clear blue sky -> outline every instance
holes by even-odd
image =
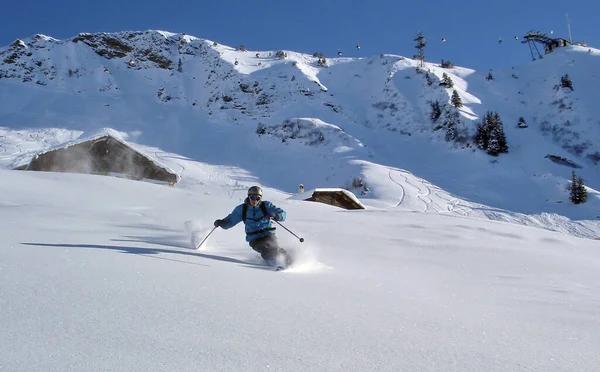
[[[522,36],[528,31],[554,32],[553,36],[569,39],[565,14],[569,13],[573,41],[586,41],[590,46],[600,48],[600,33],[596,24],[600,15],[600,1],[531,1],[499,0],[491,3],[483,0],[409,2],[397,0],[304,0],[300,1],[274,0],[158,1],[154,0],[56,1],[39,0],[27,1],[4,0],[0,14],[0,46],[5,46],[18,38],[24,38],[40,33],[60,39],[73,37],[80,32],[107,32],[156,29],[187,34],[216,41],[231,46],[243,44],[250,50],[285,49],[308,53],[321,52],[334,57],[339,50],[346,56],[373,56],[381,53],[398,54],[411,57],[416,53],[413,38],[420,30],[425,34],[428,45],[426,52],[428,61],[439,62],[443,58],[459,65],[480,70],[506,68],[529,61],[531,57],[527,45],[514,40],[514,36]],[[358,42],[362,49],[355,49]]]

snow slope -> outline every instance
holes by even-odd
[[[282,229],[277,233],[285,246],[296,252],[300,266],[284,273],[267,270],[243,239],[242,227],[214,232],[203,251],[191,250],[186,225],[203,237],[214,218],[225,216],[239,201],[246,190],[235,191],[229,199],[215,186],[205,187],[211,194],[109,177],[2,170],[0,174],[0,233],[3,238],[0,250],[0,369],[10,371],[118,370],[123,371],[265,371],[335,371],[358,370],[401,371],[574,371],[591,371],[600,368],[600,359],[596,350],[599,341],[600,252],[596,241],[500,222],[448,215],[398,210],[345,211],[322,204],[292,200],[266,189],[265,195],[288,212],[286,226],[307,240],[301,244]]]

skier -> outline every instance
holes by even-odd
[[[283,249],[279,245],[271,219],[277,221],[285,221],[286,214],[284,210],[275,206],[273,203],[262,199],[262,189],[258,186],[253,186],[248,189],[248,195],[243,204],[238,205],[229,215],[222,219],[218,219],[214,222],[214,226],[226,229],[232,228],[240,222],[244,222],[246,235],[246,240],[254,251],[260,253],[262,258],[271,266],[284,268],[292,264],[291,256]]]

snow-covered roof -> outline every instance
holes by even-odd
[[[359,200],[354,193],[342,188],[315,188],[310,190],[290,196],[288,199],[293,200],[307,200],[311,198],[315,193],[342,193],[349,198],[356,204],[362,207],[363,210],[367,208]]]
[[[177,177],[177,182],[179,182],[181,178],[179,174],[175,172],[169,167],[160,162],[133,145],[125,141],[123,137],[127,135],[110,128],[103,128],[103,129],[87,134],[83,134],[75,140],[69,141],[55,146],[51,146],[42,151],[37,153],[36,156],[42,155],[54,151],[61,149],[65,149],[83,143],[100,139],[104,137],[109,137],[112,139],[129,148],[158,167],[163,169]]]

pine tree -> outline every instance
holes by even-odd
[[[430,117],[431,121],[434,123],[438,120],[441,115],[441,110],[440,105],[438,101],[435,101],[430,103],[431,110]]]
[[[489,132],[490,130],[490,123],[491,113],[488,111],[482,120],[482,123],[478,124],[477,125],[475,140],[477,147],[482,150],[487,150],[490,138]]]
[[[581,203],[585,203],[587,200],[587,191],[584,185],[583,180],[581,177],[578,177],[579,196],[581,201]]]
[[[452,79],[444,72],[442,75],[442,80],[439,84],[440,86],[444,86],[447,88],[452,89],[454,85]]]
[[[508,148],[507,141],[504,132],[502,122],[498,113],[494,112],[487,112],[482,121],[482,123],[477,125],[477,130],[475,138],[476,145],[482,150],[486,150],[489,155],[497,156],[501,153],[508,153]]]
[[[441,67],[449,69],[454,68],[454,66],[452,62],[450,61],[444,61],[442,58],[441,63]]]
[[[475,143],[479,149],[483,150],[487,150],[490,140],[490,130],[491,112],[488,111],[483,117],[480,124],[477,124],[477,131],[475,134]]]
[[[425,74],[425,78],[427,82],[427,85],[430,86],[432,85],[434,81],[433,80],[430,75],[429,72],[426,72]]]
[[[451,103],[454,107],[459,108],[463,107],[462,101],[461,98],[456,90],[453,90],[453,92],[451,98]]]
[[[571,183],[569,187],[570,191],[570,200],[575,204],[579,204],[580,202],[578,191],[579,191],[578,182],[578,180],[575,172],[573,169],[572,174],[572,178]]]
[[[496,122],[499,139],[498,139],[500,147],[500,152],[503,153],[508,153],[508,146],[507,141],[504,130],[503,124],[501,120],[500,115],[496,112],[494,116]]]
[[[178,67],[177,71],[181,73],[183,72],[182,65],[182,61],[180,57],[178,63]]]
[[[319,53],[318,56],[318,63],[317,61],[318,66],[323,67],[328,67],[326,56],[325,57],[324,53]],[[287,54],[286,55],[287,57]]]
[[[445,117],[444,124],[446,128],[445,140],[449,142],[455,141],[457,137],[457,126],[459,118],[458,112],[452,106],[447,106],[445,110]]]
[[[526,128],[529,126],[526,123],[525,119],[523,117],[519,117],[518,124],[517,124],[519,128]]]
[[[579,204],[587,202],[587,191],[584,185],[582,178],[577,176],[574,170],[572,172],[572,178],[570,188],[569,186],[570,192],[570,200],[575,204]]]
[[[565,74],[565,75],[561,77],[560,84],[561,87],[566,88],[570,88],[571,90],[575,90],[573,88],[572,81],[568,74]]]
[[[491,125],[489,131],[489,138],[488,147],[487,151],[489,155],[497,156],[501,153],[508,153],[508,148],[506,138],[504,133],[503,126],[502,122],[498,113],[494,112],[495,113],[491,113]]]
[[[491,73],[492,72],[489,72],[486,78],[487,81],[492,80],[494,79]]]
[[[424,67],[425,55],[425,47],[427,44],[425,40],[425,38],[422,32],[419,32],[414,40],[418,43],[414,46],[418,51],[414,58],[420,61],[419,65],[420,67]]]
[[[486,149],[489,138],[482,123],[478,123],[476,127],[475,143],[478,148],[482,150]]]

